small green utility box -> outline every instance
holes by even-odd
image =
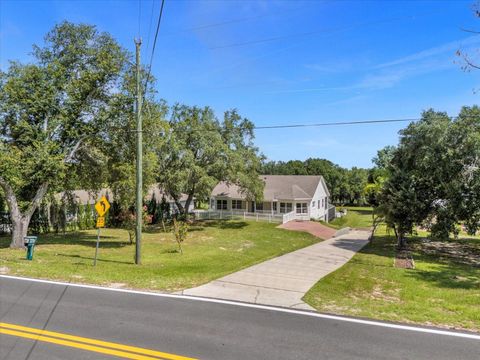
[[[27,236],[25,237],[24,238],[24,244],[27,248],[27,252],[26,259],[28,260],[32,260],[33,258],[33,254],[35,245],[37,240],[37,236]]]

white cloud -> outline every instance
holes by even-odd
[[[453,57],[456,51],[460,48],[469,47],[480,44],[480,36],[472,36],[467,38],[446,43],[442,45],[423,50],[413,54],[403,57],[375,66],[376,69],[378,69],[396,66],[414,62],[417,62],[434,57],[447,53]]]

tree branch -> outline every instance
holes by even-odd
[[[462,57],[462,58],[465,62],[468,65],[463,69],[465,70],[469,67],[480,70],[480,66],[476,65],[469,60],[468,56],[463,53],[459,51],[457,51],[457,54]]]
[[[10,210],[12,216],[20,215],[20,211],[18,207],[18,203],[14,192],[12,188],[5,179],[1,176],[0,177],[0,188],[1,186],[4,191],[6,196],[7,203]]]
[[[170,196],[173,198],[176,205],[178,209],[180,214],[184,214],[184,207],[183,207],[178,199],[178,197],[174,194],[170,193]]]
[[[56,126],[54,130],[53,128],[53,131],[50,133],[49,138],[52,139],[54,138],[55,134],[61,127],[60,123],[59,125]]]
[[[76,153],[79,149],[82,143],[82,141],[86,138],[84,137],[83,137],[79,139],[70,152],[65,158],[63,162],[68,163],[72,161]]]
[[[48,189],[48,182],[44,182],[39,188],[36,193],[36,194],[24,216],[26,218],[30,218],[40,204]]]
[[[464,60],[467,64],[469,66],[476,69],[480,69],[480,66],[478,66],[474,64],[469,60],[467,56],[463,56]]]

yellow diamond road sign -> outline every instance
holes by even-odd
[[[102,217],[107,213],[110,207],[110,204],[105,196],[101,196],[103,197],[95,204],[95,208],[99,216]]]

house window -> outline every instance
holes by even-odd
[[[321,206],[321,202],[322,201],[318,200],[318,207],[320,210]]]
[[[272,205],[273,212],[274,210],[276,213],[277,209],[277,202],[273,202]]]
[[[217,210],[227,210],[227,200],[217,200]]]
[[[232,200],[232,209],[236,209],[239,210],[244,209],[244,205],[243,207],[244,202],[241,200]]]
[[[312,201],[312,202],[311,206],[314,207],[315,207],[315,201]]]
[[[326,197],[325,200],[325,209],[327,209],[328,205],[328,197]]]
[[[322,197],[322,207],[324,207],[324,199]]]
[[[256,203],[256,210],[258,210],[262,211],[263,209],[263,202],[259,202],[261,203]]]
[[[281,202],[280,205],[280,213],[288,213],[292,211],[292,203],[287,203]]]
[[[296,213],[299,214],[306,214],[308,213],[308,209],[307,208],[308,204],[306,203],[297,203],[296,206]]]

